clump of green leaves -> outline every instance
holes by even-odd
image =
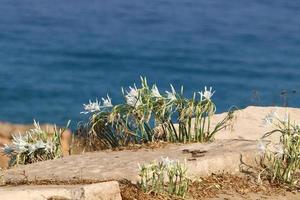
[[[12,144],[5,145],[5,147],[1,150],[12,159],[10,161],[10,166],[22,164],[28,164],[40,161],[48,160],[58,158],[62,156],[61,145],[61,137],[63,133],[68,127],[70,122],[67,125],[65,129],[58,129],[55,124],[53,133],[48,131],[42,130],[38,122],[34,121],[34,127],[28,131],[23,135],[19,134],[18,136],[13,136]]]
[[[230,111],[226,117],[213,128],[211,126],[211,117],[216,113],[216,107],[211,98],[214,93],[210,87],[209,91],[205,86],[205,91],[195,93],[191,99],[185,98],[183,94],[183,86],[179,94],[171,84],[171,91],[166,91],[165,95],[160,93],[156,85],[149,86],[147,82],[146,78],[141,78],[141,86],[138,88],[135,84],[134,87],[129,87],[129,92],[122,88],[122,92],[125,102],[118,105],[112,105],[111,100],[108,95],[107,99],[102,98],[103,103],[98,101],[83,105],[85,110],[83,113],[91,115],[87,126],[89,127],[89,135],[98,137],[105,147],[113,148],[130,144],[137,144],[151,142],[157,140],[162,140],[170,142],[205,142],[212,141],[216,133],[227,126],[229,121],[233,118],[233,111]]]
[[[297,175],[300,169],[300,126],[296,124],[291,122],[290,118],[288,115],[283,118],[279,117],[274,111],[272,114],[268,115],[266,119],[267,123],[274,126],[276,128],[270,132],[265,134],[263,138],[266,138],[273,134],[278,133],[280,134],[280,138],[278,143],[273,145],[272,143],[266,144],[260,143],[260,149],[261,153],[260,164],[263,168],[262,174],[264,174],[272,180],[270,181],[277,181],[293,185],[297,184],[299,178]]]
[[[137,185],[145,192],[152,192],[156,194],[160,193],[161,194],[166,193],[170,195],[173,195],[181,197],[185,196],[187,192],[189,183],[189,179],[187,177],[187,170],[186,166],[178,161],[171,160],[168,158],[162,158],[161,162],[154,161],[149,164],[144,164],[139,166],[139,174],[140,180]]]

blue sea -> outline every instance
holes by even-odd
[[[216,92],[213,98],[217,105],[217,111],[222,112],[235,105],[241,108],[250,105],[279,105],[300,106],[299,96],[300,82],[300,1],[276,0],[160,0],[155,1],[137,0],[71,0],[53,0],[49,1],[33,0],[20,1],[14,0],[1,0],[0,7],[0,121],[31,123],[33,119],[43,122],[55,123],[63,125],[71,118],[73,128],[78,121],[84,120],[86,116],[80,114],[82,104],[109,94],[115,104],[122,101],[121,88],[138,83],[141,75],[147,77],[150,84],[156,83],[162,92],[169,89],[170,82],[178,89],[183,84],[187,98],[195,91],[200,91],[205,86],[213,86]]]

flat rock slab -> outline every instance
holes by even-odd
[[[56,160],[41,162],[29,165],[16,167],[5,171],[4,180],[12,182],[21,182],[25,180],[31,181],[48,180],[64,181],[81,180],[89,180],[106,181],[127,179],[134,182],[138,180],[138,164],[146,163],[155,160],[159,160],[164,157],[185,162],[188,168],[189,175],[194,176],[204,176],[213,172],[224,171],[236,174],[239,170],[240,158],[241,153],[246,161],[251,162],[251,158],[256,154],[257,142],[249,140],[218,140],[213,143],[207,144],[199,144],[197,143],[181,145],[171,144],[163,148],[155,149],[142,149],[135,151],[128,150],[120,151],[97,152],[71,156]]]
[[[58,200],[121,200],[120,188],[118,182],[113,181],[111,182],[107,182],[88,185],[84,185],[74,186],[71,185],[67,186],[58,186],[54,185],[48,186],[30,186],[4,187],[0,188],[0,194],[1,200],[43,200],[47,199]]]

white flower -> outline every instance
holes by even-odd
[[[127,94],[126,96],[125,94],[126,102],[127,104],[133,107],[137,107],[141,105],[143,103],[140,101],[138,89],[135,87],[137,86],[133,87],[135,88],[129,87],[130,91],[129,92],[127,91],[126,90]]]
[[[162,157],[161,158],[162,162],[164,166],[169,167],[177,163],[176,162],[175,160],[172,160],[167,157],[166,158]]]
[[[204,92],[202,91],[197,93],[201,94],[200,95],[200,97],[201,101],[206,100],[210,101],[211,97],[214,95],[215,91],[212,91],[212,87],[208,88],[210,89],[208,91],[206,86],[205,85]]]
[[[260,140],[258,142],[257,148],[258,146],[258,150],[260,154],[264,154],[266,152],[267,148],[266,149],[266,144],[262,142],[264,141]]]
[[[286,112],[282,120],[284,123],[288,123],[289,119],[289,114]]]
[[[275,117],[275,113],[277,113],[273,111],[271,113],[267,114],[268,115],[264,117],[266,118],[263,119],[265,125],[272,125]]]
[[[107,98],[108,99],[102,98],[103,103],[103,107],[113,107],[111,100],[111,99],[107,94]]]
[[[33,154],[37,149],[35,144],[32,144],[28,146],[28,149],[29,153],[27,154]]]
[[[151,90],[152,95],[157,98],[158,98],[162,97],[156,85],[153,85],[152,89]]]
[[[166,90],[167,98],[168,99],[171,101],[176,101],[177,100],[176,96],[176,92],[172,84],[170,85],[171,87],[171,92],[167,91]]]
[[[29,144],[27,143],[29,142],[25,141],[24,136],[23,138],[20,134],[19,136],[13,136],[13,145],[16,151],[19,152],[26,152],[28,149]]]
[[[274,144],[274,149],[273,153],[275,153],[275,155],[277,158],[281,158],[284,154],[284,148],[282,144],[276,144],[275,146]]]
[[[84,114],[92,113],[100,111],[100,104],[98,100],[97,100],[94,102],[93,103],[90,99],[89,104],[83,104],[85,112],[80,112]]]

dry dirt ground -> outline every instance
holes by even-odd
[[[257,184],[255,181],[255,178],[248,176],[240,174],[240,176],[227,174],[213,174],[213,175],[203,178],[195,180],[190,184],[189,190],[185,198],[194,200],[201,199],[229,200],[246,199],[254,199],[252,200],[261,199],[277,200],[286,199],[294,200],[300,199],[300,193],[299,188],[291,190],[287,187],[283,185],[275,184],[271,184],[266,181],[261,184]],[[121,181],[120,184],[122,198],[125,200],[148,200],[155,199],[153,200],[181,199],[174,197],[165,195],[161,195],[150,193],[146,194],[141,191],[137,186],[127,181]]]
[[[207,188],[199,183],[192,184],[189,198],[194,199],[203,199],[199,196],[199,191],[208,193],[203,196],[203,198],[227,199],[300,199],[299,192],[294,192],[283,191],[277,187],[271,186],[259,187],[251,184],[246,178],[239,179],[235,176],[217,178],[209,175],[213,173],[218,174],[222,173],[239,174],[242,155],[243,161],[251,165],[255,165],[255,157],[257,157],[257,140],[265,133],[272,130],[273,128],[265,125],[263,121],[266,115],[275,110],[281,117],[288,113],[291,119],[300,122],[300,109],[290,108],[258,107],[249,107],[245,109],[238,111],[232,127],[217,133],[215,142],[206,144],[158,144],[159,148],[135,148],[130,150],[116,151],[106,151],[86,153],[79,155],[74,155],[55,160],[36,163],[30,165],[14,167],[4,172],[3,180],[9,183],[21,184],[23,183],[52,182],[53,184],[58,182],[67,183],[86,181],[105,181],[112,180],[123,181],[125,179],[135,183],[138,179],[138,164],[148,162],[165,157],[185,162],[188,168],[189,176],[193,178],[207,177]],[[121,186],[123,199],[141,199],[139,196],[143,197],[142,199],[166,199],[171,198],[143,194],[136,190],[135,186],[126,182],[122,182]],[[214,117],[213,122],[215,123],[223,118],[225,114],[219,114]],[[270,140],[276,141],[279,135],[274,135]],[[217,181],[221,183],[214,184],[212,180]],[[137,196],[134,198],[128,198],[131,196]],[[215,194],[210,197],[210,193]],[[241,192],[240,188],[244,188]]]

